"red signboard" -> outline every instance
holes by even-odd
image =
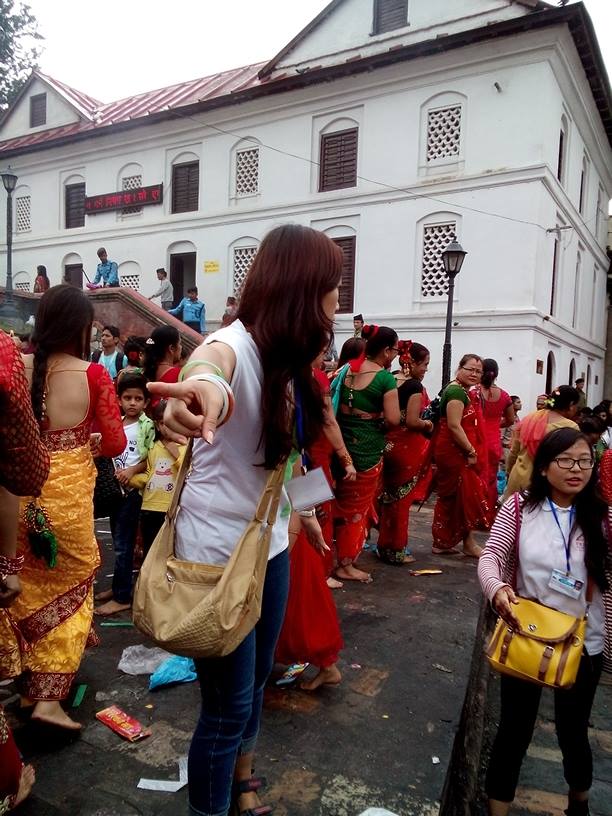
[[[158,184],[145,187],[106,194],[94,196],[89,196],[85,198],[85,212],[89,214],[95,214],[106,211],[157,204],[161,204],[163,200],[163,184]]]

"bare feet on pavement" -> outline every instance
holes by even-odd
[[[112,599],[113,597],[112,589],[108,589],[95,594],[94,599],[96,601],[107,601]]]
[[[30,765],[25,765],[22,770],[18,790],[15,796],[13,808],[15,807],[25,800],[30,793],[35,781],[35,773],[34,768]]]
[[[357,581],[365,583],[370,583],[372,580],[370,574],[355,567],[353,563],[346,565],[339,565],[336,570],[336,577],[342,580]]]
[[[111,616],[120,612],[129,610],[131,607],[131,603],[120,603],[113,599],[111,599],[106,603],[94,609],[94,614],[101,616]]]
[[[72,731],[78,731],[82,728],[81,724],[71,719],[62,708],[59,701],[38,701],[35,706],[32,716],[32,721],[38,721]]]
[[[343,587],[343,582],[336,580],[334,577],[330,576],[327,579],[327,586],[331,589],[338,589]]]
[[[329,685],[336,686],[341,682],[342,676],[335,663],[333,665],[325,668],[321,668],[318,674],[311,681],[304,681],[300,683],[300,688],[307,691],[313,691],[324,685]]]

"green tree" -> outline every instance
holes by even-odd
[[[28,5],[12,0],[0,0],[0,112],[6,109],[25,82],[30,72],[36,66],[41,50],[36,42],[43,39],[37,28],[37,22]]]

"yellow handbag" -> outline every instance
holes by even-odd
[[[210,565],[176,559],[174,554],[175,526],[181,493],[191,463],[191,444],[178,476],[174,497],[166,519],[141,568],[134,592],[133,619],[136,626],[159,646],[171,652],[188,657],[219,657],[233,652],[259,620],[271,536],[277,513],[283,484],[284,464],[270,474],[255,513],[225,566]]]
[[[512,629],[502,618],[498,620],[492,637],[485,651],[492,668],[500,673],[512,676],[544,686],[555,688],[570,688],[575,683],[581,658],[583,652],[588,614],[580,619],[528,599],[518,598],[518,604],[512,609],[520,622],[520,630]],[[518,494],[514,493],[514,501],[516,520],[515,545],[518,565],[518,555],[521,524],[521,510]],[[586,595],[587,605],[592,600],[593,584],[589,578]]]
[[[570,688],[575,682],[583,650],[587,619],[574,617],[530,600],[519,598],[518,603],[512,610],[520,621],[520,630],[513,630],[503,619],[499,619],[486,651],[491,667],[501,673],[553,688]]]

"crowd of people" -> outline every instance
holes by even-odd
[[[453,378],[432,401],[423,384],[431,358],[427,347],[355,316],[353,336],[331,354],[343,254],[323,233],[300,226],[273,229],[261,244],[238,302],[228,302],[222,328],[208,336],[186,362],[178,330],[168,325],[155,328],[148,338],[129,337],[122,345],[117,326],[103,326],[100,350],[89,350],[94,309],[85,293],[66,284],[44,289],[29,349],[21,348],[7,335],[0,335],[2,401],[0,499],[7,502],[0,537],[0,675],[16,679],[33,724],[76,732],[82,727],[62,707],[87,645],[96,641],[92,620],[129,611],[132,602],[134,554],[139,539],[145,558],[164,522],[189,443],[191,462],[176,523],[175,556],[181,560],[224,567],[254,513],[271,471],[282,468],[286,482],[320,471],[329,490],[327,498],[296,512],[284,491],[272,534],[259,623],[229,656],[195,660],[203,702],[189,756],[189,812],[201,815],[271,813],[259,800],[260,779],[252,773],[264,688],[275,661],[287,666],[313,664],[318,672],[299,685],[308,692],[343,681],[337,663],[344,644],[332,592],[346,582],[371,583],[373,574],[359,562],[366,541],[373,540],[381,563],[395,569],[415,560],[407,540],[411,508],[433,496],[432,556],[476,558],[484,591],[498,613],[514,626],[512,606],[521,595],[564,610],[568,601],[548,586],[547,577],[561,562],[584,589],[572,598],[571,612],[591,607],[583,669],[569,699],[559,692],[557,724],[573,816],[584,816],[590,783],[587,718],[601,669],[612,670],[612,644],[607,509],[612,500],[612,480],[598,474],[612,473],[611,403],[588,409],[582,387],[559,386],[522,419],[522,401],[497,385],[498,363],[473,352],[462,355]],[[486,782],[492,816],[507,814],[537,713],[540,694],[504,679],[500,729]],[[14,807],[33,784],[33,769],[22,767],[13,743],[0,726],[0,794]],[[112,586],[93,595],[99,555],[94,533],[94,516],[109,516],[115,559]],[[196,315],[197,292],[173,310],[203,332],[204,310]],[[159,269],[159,296],[165,309],[170,302],[165,272]],[[521,526],[512,515],[514,497],[520,496]],[[491,532],[483,551],[475,532]],[[516,529],[520,530],[520,559],[515,559]]]

